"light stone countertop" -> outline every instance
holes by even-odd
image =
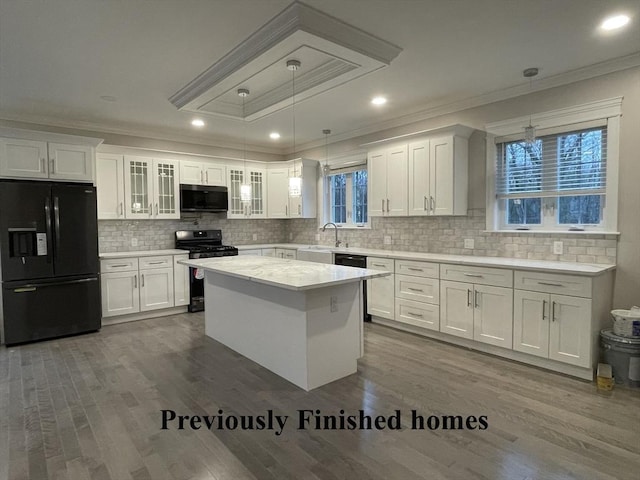
[[[380,277],[389,276],[391,272],[293,260],[249,255],[239,256],[183,260],[178,262],[192,267],[205,269],[204,270],[290,290],[301,291],[348,283]]]
[[[114,252],[100,253],[99,256],[100,259],[106,259],[129,258],[133,257],[154,256],[169,255],[188,254],[188,250],[172,249],[167,249],[163,250],[148,250],[140,251],[118,252]]]
[[[505,257],[483,257],[468,255],[457,255],[413,252],[376,249],[334,247],[322,245],[278,244],[262,244],[260,245],[250,245],[236,246],[240,250],[263,248],[278,248],[303,249],[311,247],[317,247],[312,250],[323,250],[338,253],[372,256],[383,258],[424,261],[475,266],[479,266],[559,273],[589,276],[596,276],[616,268],[616,265],[604,264],[592,264],[541,260],[521,259]]]

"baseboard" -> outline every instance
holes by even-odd
[[[182,306],[178,307],[174,307],[131,314],[102,318],[102,326],[106,326],[140,320],[179,314],[187,312],[187,306]]]

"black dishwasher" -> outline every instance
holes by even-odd
[[[334,264],[339,265],[363,268],[366,268],[366,256],[349,254],[335,253],[334,256]],[[367,288],[366,281],[363,281],[363,298],[364,310],[363,321],[367,322],[371,322],[371,316],[367,312]]]

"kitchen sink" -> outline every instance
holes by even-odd
[[[325,246],[315,245],[301,248],[297,249],[297,259],[299,260],[320,263],[333,264],[333,252]]]

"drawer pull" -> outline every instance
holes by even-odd
[[[154,262],[151,262],[147,263],[150,265],[154,265],[165,264],[168,262],[164,261],[158,261]]]
[[[415,271],[420,271],[420,272],[424,271],[423,269],[419,268],[408,267],[408,270]]]
[[[387,266],[385,264],[373,263],[372,262],[372,266],[385,267]]]
[[[463,274],[464,276],[476,278],[483,278],[483,275],[478,274],[464,273]]]
[[[408,312],[410,311],[406,312],[408,315],[421,318],[424,316],[422,314],[418,314],[413,312]]]
[[[559,287],[564,287],[565,285],[557,283],[546,282],[542,282],[538,281],[540,282],[536,282],[540,285],[550,286]]]
[[[111,268],[121,268],[131,266],[128,264],[118,264],[114,265],[111,265]]]
[[[424,292],[424,290],[423,289],[419,289],[410,287],[408,287],[407,286],[408,290],[419,292]]]

